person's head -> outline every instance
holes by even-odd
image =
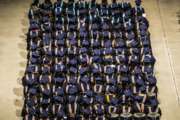
[[[46,0],[43,2],[47,3],[51,3],[51,0]]]
[[[74,0],[70,0],[67,2],[72,3],[74,2]]]
[[[116,3],[116,0],[112,0],[112,3]]]
[[[91,2],[95,3],[97,1],[95,0],[91,0]]]
[[[32,4],[32,5],[37,6],[39,4],[39,0],[34,0]]]
[[[137,6],[141,5],[142,0],[135,0],[136,5],[139,5]]]
[[[108,1],[106,0],[102,0],[102,4],[105,5],[109,4],[108,3]]]

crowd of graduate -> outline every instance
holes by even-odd
[[[128,1],[117,2],[113,0],[111,4],[107,4],[107,0],[102,0],[102,4],[98,4],[95,0],[88,2],[81,0],[77,1],[71,0],[65,2],[62,0],[57,0],[54,4],[50,0],[46,0],[40,3],[38,0],[35,0],[31,5],[29,12],[29,31],[27,37],[28,61],[26,70],[23,78],[24,94],[24,106],[22,112],[23,120],[99,120],[159,120],[161,115],[159,104],[157,97],[158,90],[156,84],[156,79],[154,75],[154,69],[155,59],[152,52],[150,41],[150,34],[148,30],[149,25],[145,16],[145,12],[141,4],[141,0],[135,0],[135,5],[133,8]]]

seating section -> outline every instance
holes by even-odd
[[[53,3],[49,0],[45,0],[42,4],[35,0],[30,7],[28,16],[29,20],[29,31],[27,35],[27,39],[28,61],[25,73],[23,78],[24,94],[24,104],[22,114],[24,120],[92,120],[159,120],[161,115],[158,98],[157,99],[158,90],[156,85],[157,81],[154,72],[154,65],[156,61],[153,55],[151,47],[150,36],[148,29],[149,25],[144,9],[141,4],[141,0],[135,0],[135,7],[128,2],[117,2],[114,0],[109,4],[104,0],[99,4],[94,0],[90,2],[69,0],[67,3],[62,0],[58,0]]]

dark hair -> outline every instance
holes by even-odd
[[[95,0],[91,0],[91,2],[95,3],[97,1]]]
[[[32,4],[33,5],[38,5],[39,4],[39,0],[34,0]]]
[[[51,0],[46,0],[43,2],[47,3],[51,3]]]
[[[75,1],[73,0],[68,0],[68,2],[73,3]]]
[[[108,4],[108,1],[106,0],[102,0],[102,4]]]
[[[112,3],[116,3],[116,0],[112,0]]]

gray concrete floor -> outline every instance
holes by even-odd
[[[152,45],[154,54],[156,57],[157,61],[155,70],[158,81],[159,95],[160,104],[162,111],[162,120],[180,120],[180,53],[180,14],[180,0],[144,0],[143,4],[145,8],[150,24],[150,28]],[[22,106],[22,87],[20,81],[23,75],[26,63],[26,47],[25,34],[27,30],[28,21],[26,15],[30,2],[30,0],[0,0],[0,84],[0,120],[16,120],[20,119],[20,113]]]

